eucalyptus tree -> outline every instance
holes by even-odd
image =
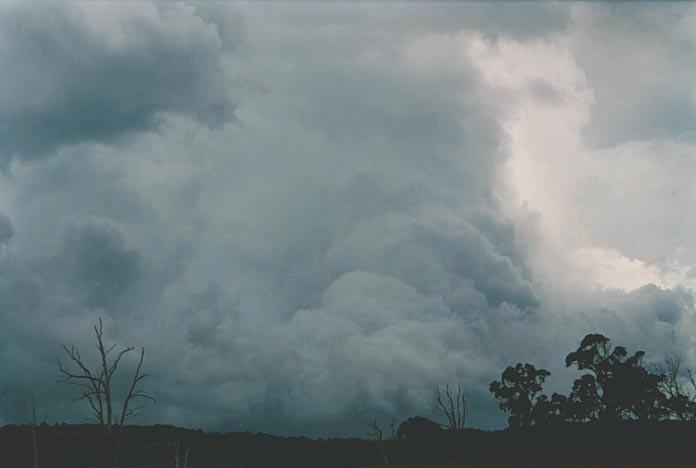
[[[550,403],[545,395],[541,395],[544,382],[551,374],[545,369],[537,369],[534,365],[527,363],[518,363],[514,366],[509,366],[504,370],[499,381],[494,381],[490,384],[489,389],[499,403],[500,409],[509,413],[508,422],[511,427],[529,427],[547,419],[546,410]]]

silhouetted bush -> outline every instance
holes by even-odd
[[[403,421],[399,426],[397,433],[398,439],[405,439],[413,441],[418,440],[429,439],[442,433],[443,429],[441,425],[427,418],[419,416],[415,416]]]

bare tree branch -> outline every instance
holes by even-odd
[[[143,407],[129,408],[133,401],[137,399],[155,401],[153,397],[138,387],[148,374],[142,372],[144,357],[144,348],[141,348],[138,363],[127,392],[122,401],[122,409],[116,414],[114,410],[114,397],[112,383],[123,357],[135,349],[132,345],[117,351],[117,344],[105,345],[104,338],[103,322],[100,317],[97,324],[93,326],[96,341],[95,345],[98,355],[99,364],[97,370],[91,370],[81,356],[78,348],[74,346],[61,345],[63,350],[73,368],[68,367],[58,360],[58,368],[62,377],[59,382],[69,384],[80,388],[81,392],[73,401],[85,400],[89,406],[94,421],[102,427],[104,434],[112,441],[112,466],[116,466],[119,455],[124,424],[130,419],[138,415]],[[117,432],[116,437],[112,439],[115,425]]]
[[[128,416],[133,414],[134,411],[140,408],[137,408],[129,411],[129,406],[133,400],[140,398],[155,402],[154,398],[142,390],[138,389],[138,384],[149,375],[141,373],[145,352],[144,347],[141,347],[140,352],[140,356],[137,367],[127,394],[125,399],[124,399],[121,413],[120,424],[122,427]]]
[[[461,383],[457,383],[456,387],[452,387],[446,383],[442,388],[440,386],[436,387],[433,407],[431,412],[435,415],[446,419],[447,423],[446,428],[454,433],[454,441],[458,455],[459,461],[463,463],[463,442],[461,439],[465,426],[469,408],[468,406],[469,400],[467,392],[464,391]]]
[[[690,369],[683,369],[683,358],[681,354],[672,352],[666,354],[663,365],[659,366],[659,370],[666,376],[662,384],[662,389],[669,399],[672,415],[682,421],[692,421],[696,416],[696,381]]]
[[[447,428],[456,432],[463,430],[465,426],[468,409],[468,395],[463,389],[461,383],[458,383],[456,388],[451,388],[449,384],[445,384],[442,388],[438,386],[435,391],[435,401],[432,409],[432,413],[437,416],[444,417],[447,421]]]
[[[63,349],[72,363],[78,368],[78,371],[71,371],[58,360],[59,371],[64,377],[58,381],[61,383],[66,383],[86,389],[80,396],[74,399],[74,401],[85,400],[90,404],[95,422],[103,426],[105,425],[105,421],[103,409],[104,405],[103,397],[105,396],[103,390],[104,385],[103,378],[103,371],[96,371],[92,372],[84,362],[81,357],[78,349],[74,346],[68,347],[62,344]]]
[[[379,425],[376,418],[374,416],[371,420],[365,423],[368,428],[367,434],[375,443],[380,453],[383,465],[386,467],[390,465],[390,463],[386,448],[384,432]],[[390,440],[394,438],[396,432],[394,429],[396,423],[393,419],[390,425],[391,435],[385,439]]]

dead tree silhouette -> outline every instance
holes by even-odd
[[[454,439],[459,462],[463,464],[464,452],[464,444],[463,435],[469,408],[469,398],[461,383],[457,383],[456,387],[452,387],[448,384],[436,387],[432,413],[436,416],[443,418],[447,421],[444,427],[453,434]]]
[[[90,407],[93,421],[100,425],[105,436],[111,453],[106,464],[117,467],[122,438],[123,428],[126,422],[137,415],[143,407],[132,407],[133,402],[137,399],[155,401],[153,397],[140,388],[140,383],[149,375],[142,372],[145,352],[144,347],[140,348],[139,359],[126,394],[123,398],[120,412],[114,409],[113,379],[118,370],[122,357],[135,349],[132,345],[125,348],[112,355],[117,347],[116,342],[107,348],[104,342],[103,322],[99,317],[98,324],[93,327],[95,335],[99,363],[94,371],[89,367],[76,346],[61,345],[74,369],[67,368],[59,359],[58,364],[59,371],[62,376],[59,382],[73,385],[79,388],[82,393],[72,401],[86,401]]]
[[[387,450],[387,446],[386,442],[393,440],[397,437],[396,420],[392,419],[389,427],[390,433],[386,436],[379,425],[377,419],[373,417],[371,420],[366,423],[368,430],[368,435],[375,443],[378,449],[384,466],[390,466],[390,462]]]

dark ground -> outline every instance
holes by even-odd
[[[609,425],[569,425],[541,428],[531,431],[489,431],[467,430],[462,439],[463,463],[456,462],[459,450],[449,434],[415,440],[397,440],[388,443],[387,450],[392,465],[426,468],[451,468],[463,466],[471,468],[526,467],[589,467],[635,468],[652,467],[696,467],[696,424],[664,422],[650,424],[624,423]],[[178,441],[181,450],[191,442],[189,468],[231,468],[264,467],[341,468],[382,466],[379,452],[374,443],[359,439],[317,439],[279,437],[264,434],[236,433],[220,434],[157,425],[153,426],[128,426],[125,431],[121,462],[121,467],[136,468],[175,467],[172,448]],[[87,425],[45,425],[37,428],[39,468],[84,468],[97,467],[106,447],[98,427]],[[31,427],[10,425],[0,428],[0,468],[33,468]]]

